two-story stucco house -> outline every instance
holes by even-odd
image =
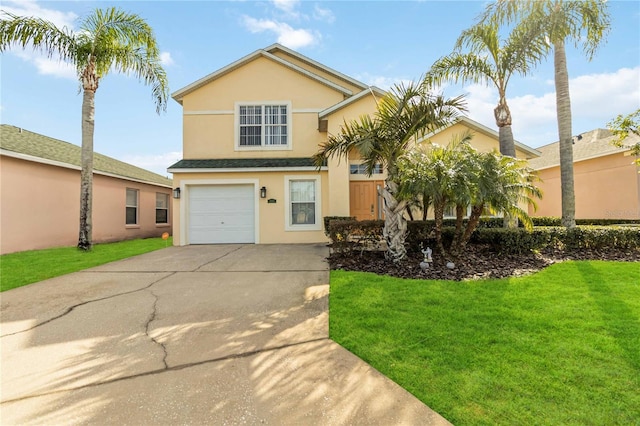
[[[183,159],[169,168],[180,196],[174,199],[174,245],[222,243],[293,243],[324,242],[323,216],[356,216],[360,219],[381,217],[382,211],[376,188],[384,183],[384,171],[367,177],[356,156],[344,160],[331,160],[318,171],[310,159],[329,134],[337,134],[344,122],[375,112],[377,100],[386,94],[383,90],[365,84],[278,44],[254,52],[175,92],[172,97],[183,106]],[[452,132],[471,128],[477,135],[473,142],[481,149],[498,148],[496,132],[465,118],[450,128],[432,135],[432,140],[446,143]],[[538,155],[535,150],[518,143],[518,156],[530,158]]]

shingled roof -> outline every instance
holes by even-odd
[[[81,148],[76,145],[29,131],[11,125],[1,124],[0,129],[0,146],[3,155],[12,155],[25,159],[34,156],[33,160],[42,159],[57,163],[61,165],[77,169],[81,168]],[[172,181],[160,175],[98,153],[94,153],[94,173],[102,173],[126,179],[165,186],[172,187]]]
[[[617,147],[612,144],[615,137],[606,129],[596,129],[574,137],[573,152],[573,158],[574,162],[582,161],[603,156],[624,152],[629,150],[629,145],[632,145],[640,141],[640,137],[632,135],[625,141],[625,147]],[[559,141],[542,147],[535,148],[542,154],[540,157],[529,160],[529,164],[533,169],[538,170],[559,166],[560,162],[559,151]]]
[[[316,169],[313,159],[308,157],[300,158],[249,158],[227,159],[201,159],[181,160],[169,167],[169,170],[179,170],[194,169],[194,171],[200,171],[203,169],[275,169],[281,168],[294,169],[300,168],[309,169]],[[323,165],[326,166],[326,160]]]

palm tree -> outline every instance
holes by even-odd
[[[505,41],[501,43],[498,26],[493,23],[476,25],[462,32],[455,45],[454,52],[436,61],[426,75],[425,82],[428,86],[440,85],[448,81],[465,83],[492,84],[497,89],[499,97],[498,104],[494,110],[494,115],[499,132],[499,144],[501,154],[516,157],[514,140],[511,127],[512,119],[506,98],[507,86],[513,74],[526,75],[537,62],[544,56],[546,49],[546,44],[540,41],[538,34],[523,26],[516,27]],[[461,52],[465,47],[469,49],[468,53]]]
[[[388,248],[386,258],[398,262],[406,257],[405,241],[407,226],[404,216],[407,200],[398,198],[398,176],[397,161],[411,146],[421,136],[453,122],[466,109],[462,97],[447,99],[441,96],[430,95],[417,84],[411,83],[407,85],[395,85],[389,93],[378,102],[377,109],[373,116],[365,115],[356,120],[345,122],[339,134],[330,136],[314,156],[315,163],[319,166],[328,158],[336,156],[345,158],[353,151],[359,154],[367,168],[367,173],[371,176],[377,164],[381,164],[387,172],[384,188],[380,191],[384,201],[385,224],[383,232]]]
[[[496,152],[480,153],[468,145],[472,135],[468,133],[453,139],[449,145],[445,147],[434,145],[428,148],[411,152],[400,159],[399,164],[401,191],[407,193],[428,193],[433,201],[435,221],[434,231],[436,239],[436,247],[443,259],[447,257],[442,240],[442,229],[444,209],[448,203],[456,206],[456,226],[450,252],[452,257],[459,257],[478,225],[481,215],[487,210],[494,212],[500,211],[522,220],[526,227],[531,227],[532,223],[528,215],[519,205],[523,202],[529,203],[535,206],[534,198],[541,196],[541,192],[534,184],[536,176],[523,160],[501,155]],[[471,212],[465,228],[463,229],[463,217],[469,205]]]
[[[538,179],[537,175],[527,164],[525,160],[500,155],[496,152],[475,153],[473,161],[476,169],[473,173],[471,212],[467,226],[458,246],[453,249],[460,254],[470,239],[473,232],[477,227],[481,216],[487,210],[493,213],[500,212],[520,220],[527,229],[531,229],[533,224],[527,212],[520,207],[521,204],[530,204],[537,209],[535,198],[541,198],[542,193],[535,183]]]
[[[67,28],[59,28],[49,21],[32,17],[22,17],[3,12],[3,18],[0,22],[0,53],[15,45],[24,49],[31,45],[35,50],[45,53],[49,57],[58,56],[61,60],[75,65],[83,93],[82,112],[82,133],[80,219],[78,248],[90,251],[92,244],[92,219],[93,145],[95,102],[95,93],[98,88],[101,78],[113,70],[126,74],[132,73],[147,85],[152,85],[152,94],[158,113],[166,108],[168,96],[168,84],[166,74],[160,63],[160,54],[152,28],[139,16],[113,8],[104,10],[98,9],[80,21],[79,30],[74,32]]]
[[[488,6],[482,18],[483,22],[491,22],[495,23],[517,21],[522,25],[538,33],[540,38],[545,40],[553,46],[556,99],[560,157],[562,206],[562,224],[566,227],[575,227],[575,199],[573,169],[572,130],[572,119],[565,45],[567,40],[573,40],[576,46],[582,46],[588,59],[591,60],[610,27],[610,19],[605,0],[498,0]]]

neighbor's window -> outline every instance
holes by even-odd
[[[351,164],[350,167],[350,174],[360,174],[365,175],[367,174],[366,165],[364,164]],[[372,174],[380,174],[383,172],[381,164],[375,164],[374,169]]]
[[[238,133],[238,146],[247,148],[256,147],[285,147],[289,145],[290,131],[290,105],[286,104],[261,104],[259,105],[237,105]]]
[[[164,193],[156,193],[156,224],[164,224],[168,223],[168,217],[169,195]]]
[[[126,225],[136,225],[138,222],[138,195],[139,191],[135,189],[131,189],[127,188],[126,191]]]

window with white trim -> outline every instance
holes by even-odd
[[[165,193],[156,193],[156,224],[167,224],[169,220],[168,214],[169,210],[169,195]]]
[[[444,218],[456,218],[456,206],[452,204],[449,204],[445,206],[444,213]],[[468,218],[470,216],[471,212],[471,206],[467,206],[465,210],[464,217],[464,218]]]
[[[126,225],[138,225],[138,199],[139,191],[136,189],[126,188]]]
[[[285,228],[288,230],[321,230],[320,205],[320,178],[305,176],[285,176],[285,180],[286,224]]]
[[[350,164],[350,174],[357,174],[366,175],[367,173],[367,166],[364,164]],[[372,175],[373,174],[382,174],[383,172],[382,165],[378,163],[374,167]]]
[[[257,104],[236,104],[237,133],[237,147],[244,149],[281,148],[286,148],[290,145],[291,131],[290,127],[291,119],[291,108],[289,103],[285,102],[281,103]]]

